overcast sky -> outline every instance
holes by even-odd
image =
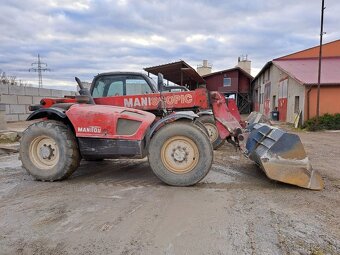
[[[184,60],[195,68],[203,59],[207,59],[213,66],[213,71],[231,68],[237,64],[237,57],[247,54],[252,63],[252,75],[256,74],[266,62],[274,58],[317,45],[319,41],[321,0],[277,0],[273,1],[257,0],[230,0],[226,1],[206,0],[187,1],[169,0],[119,0],[115,1],[103,0],[94,1],[88,0],[26,0],[0,0],[0,69],[10,75],[14,75],[37,85],[37,73],[27,73],[31,63],[36,61],[38,52],[52,71],[43,74],[44,86],[75,86],[74,76],[79,76],[82,80],[91,81],[95,74],[106,71],[141,71],[145,67],[157,65],[180,60]],[[327,33],[324,37],[324,42],[340,39],[340,0],[325,0],[326,5],[324,27]]]

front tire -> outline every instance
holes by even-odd
[[[209,138],[212,144],[214,150],[216,150],[222,146],[225,142],[220,136],[213,116],[211,115],[203,115],[198,118],[198,119],[205,127],[208,133]]]
[[[202,131],[192,123],[176,122],[167,125],[158,130],[152,138],[150,142],[148,159],[151,167],[156,176],[164,182],[170,185],[177,186],[187,186],[194,185],[205,177],[210,170],[213,159],[213,151],[212,146],[207,135],[202,132]]]
[[[27,171],[30,174],[37,180],[46,181],[57,181],[62,180],[68,177],[78,168],[80,160],[80,155],[76,139],[71,130],[64,124],[60,122],[52,120],[48,120],[36,123],[35,123],[28,127],[23,134],[19,150],[20,156],[23,166]]]

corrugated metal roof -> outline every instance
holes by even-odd
[[[205,84],[205,80],[188,64],[185,61],[181,60],[179,61],[165,64],[151,67],[144,68],[145,71],[153,74],[156,75],[161,72],[164,76],[164,78],[176,84],[181,85],[181,72],[183,72],[183,84],[187,83],[189,84],[193,82],[200,84]]]
[[[298,81],[302,84],[308,85],[312,85],[317,84],[318,78],[318,59],[312,59],[276,60],[272,62],[280,69]],[[322,58],[321,79],[321,84],[326,85],[340,85],[340,58]]]

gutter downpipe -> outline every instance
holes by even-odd
[[[310,116],[310,94],[312,87],[313,86],[309,86],[307,90],[307,114],[306,119],[309,120]]]

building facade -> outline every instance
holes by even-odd
[[[241,113],[249,113],[251,110],[251,84],[253,77],[248,73],[238,66],[234,68],[228,69],[212,73],[202,76],[206,82],[206,86],[209,91],[218,91],[222,93],[227,97],[233,98],[235,99],[240,112]]]
[[[319,48],[318,46],[278,58],[268,62],[254,79],[252,83],[252,92],[253,110],[258,111],[270,117],[272,110],[278,110],[279,114],[279,120],[284,122],[293,123],[299,122],[300,124],[316,115],[316,100],[318,72],[318,58]],[[320,103],[320,114],[330,113],[331,114],[340,112],[340,75],[340,39],[323,45],[323,50],[321,76]]]

